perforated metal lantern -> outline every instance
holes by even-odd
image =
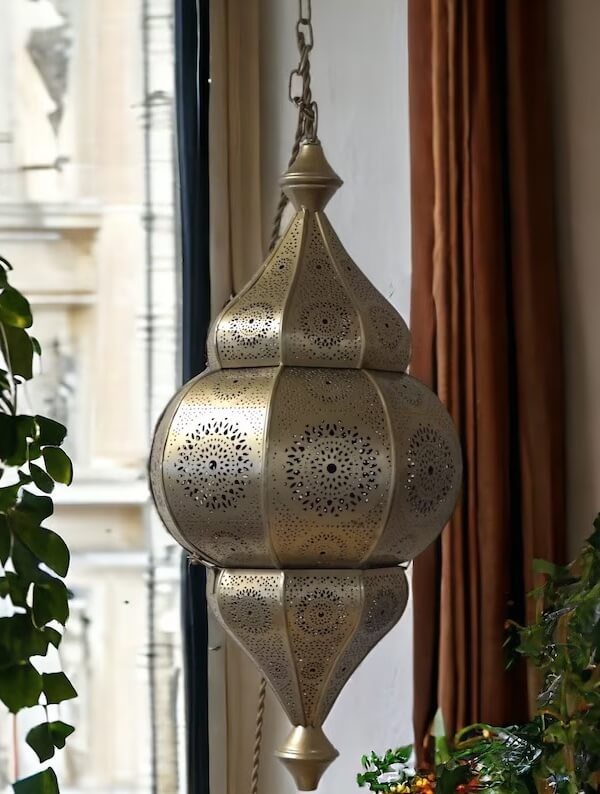
[[[410,354],[410,336],[404,321],[348,257],[322,210],[341,182],[324,159],[320,143],[307,141],[281,183],[298,211],[280,242],[252,282],[227,305],[212,327],[208,349],[210,369],[180,389],[159,421],[152,450],[151,478],[154,497],[165,526],[184,547],[213,567],[229,569],[216,574],[209,585],[211,600],[223,624],[263,670],[292,722],[300,727],[283,753],[300,787],[315,788],[320,773],[336,754],[319,729],[345,681],[373,645],[398,621],[406,602],[405,574],[397,565],[413,558],[435,539],[450,516],[460,484],[461,460],[457,437],[448,413],[432,392],[405,372]],[[385,601],[385,619],[372,631],[373,616]],[[318,640],[324,626],[328,640]]]

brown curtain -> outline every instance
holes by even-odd
[[[506,620],[525,617],[525,594],[533,583],[531,567],[534,557],[563,558],[565,505],[563,387],[558,275],[553,218],[553,192],[547,52],[547,1],[538,0],[409,0],[409,58],[413,233],[413,281],[411,315],[413,346],[412,373],[433,387],[447,405],[460,431],[465,465],[463,492],[453,518],[438,544],[420,557],[414,565],[415,669],[414,723],[418,749],[422,748],[438,704],[442,708],[448,733],[475,720],[504,724],[524,718],[528,711],[527,674],[522,666],[506,672],[503,646]]]

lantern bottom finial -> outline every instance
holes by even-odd
[[[321,777],[330,764],[340,754],[327,738],[320,727],[304,726],[297,726],[292,731],[282,748],[275,753],[293,777],[297,787],[301,791],[312,791],[317,788]]]

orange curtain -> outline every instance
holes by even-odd
[[[452,520],[438,543],[414,563],[415,669],[414,722],[417,744],[422,753],[432,718],[439,703],[449,732],[475,720],[504,724],[524,718],[529,710],[525,669],[505,671],[505,621],[525,617],[525,592],[533,586],[532,559],[563,557],[565,505],[563,371],[554,219],[547,51],[547,2],[538,0],[409,0],[409,56],[413,234],[413,279],[411,317],[413,344],[412,373],[435,389],[450,410],[461,434],[465,466],[463,493]]]

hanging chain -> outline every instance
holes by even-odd
[[[314,45],[314,36],[312,24],[312,0],[298,0],[299,17],[296,26],[296,37],[300,58],[298,66],[290,72],[288,93],[290,101],[297,107],[302,125],[302,138],[311,141],[317,140],[318,120],[318,104],[313,100],[311,91],[310,54]]]
[[[299,13],[296,25],[296,37],[300,58],[298,66],[290,72],[288,93],[289,99],[298,110],[298,119],[293,147],[288,164],[288,169],[292,165],[296,158],[303,140],[316,141],[318,129],[318,107],[312,96],[311,85],[310,62],[309,57],[314,45],[314,37],[312,23],[312,0],[298,0],[298,7]],[[269,246],[269,252],[273,251],[280,237],[282,217],[288,202],[287,196],[281,191],[274,219]]]

